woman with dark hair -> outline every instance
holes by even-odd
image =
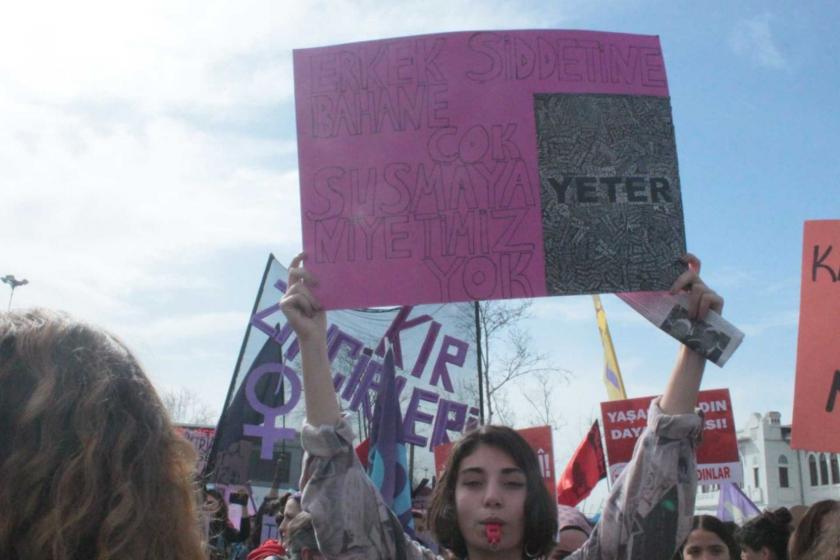
[[[834,500],[822,500],[812,505],[804,515],[790,539],[789,546],[789,555],[791,560],[803,560],[816,545],[821,533],[833,526],[840,525],[840,501]]]
[[[538,461],[530,446],[516,431],[504,426],[485,425],[467,433],[454,445],[444,470],[433,494],[428,513],[430,527],[440,545],[450,550],[458,557],[467,557],[469,540],[487,539],[483,528],[494,521],[503,527],[498,545],[501,549],[514,543],[505,542],[521,538],[526,543],[547,543],[550,551],[556,529],[556,504],[545,488]],[[511,497],[505,500],[506,508],[500,507],[490,515],[482,506],[488,477],[493,476],[490,466],[500,468],[500,486]],[[534,556],[541,556],[549,552],[544,547],[533,544],[530,550]],[[461,525],[476,527],[476,534],[462,534]]]
[[[740,555],[739,549],[733,535],[732,526],[711,515],[700,515],[693,518],[690,531],[685,541],[674,556],[672,560],[738,560]]]
[[[286,491],[278,497],[277,487],[273,485],[258,510],[251,528],[250,545],[251,552],[247,555],[247,560],[272,560],[275,556],[280,558],[285,557],[286,551],[278,532],[277,538],[269,538],[260,543],[264,517],[269,516],[276,521],[278,513],[282,518],[283,508],[291,493]]]
[[[199,560],[205,558],[198,513],[197,493],[193,484],[196,455],[190,443],[176,433],[158,396],[131,352],[116,337],[52,311],[35,310],[0,314],[0,524],[0,559],[9,560],[155,559]]]
[[[264,517],[268,516],[272,520],[278,511],[282,512],[285,501],[290,493],[286,492],[282,496],[278,496],[282,473],[282,461],[278,461],[275,466],[275,471],[270,488],[257,510],[251,525],[251,530],[248,540],[248,548],[253,551],[260,546],[262,542],[262,533]]]
[[[311,515],[321,551],[329,558],[405,559],[416,560],[441,558],[405,536],[400,525],[362,469],[353,450],[353,431],[340,412],[327,353],[326,315],[310,289],[317,281],[301,267],[305,255],[295,257],[289,271],[289,287],[280,305],[297,336],[300,347],[306,414],[301,440],[308,457],[302,479],[308,480],[303,491],[302,508]],[[635,449],[634,456],[613,488],[598,526],[583,547],[568,557],[575,560],[668,559],[689,529],[696,490],[695,445],[702,424],[694,409],[706,360],[683,345],[663,396],[653,401],[648,414],[648,426]],[[441,544],[460,558],[510,560],[545,557],[552,549],[557,522],[555,505],[544,485],[533,451],[513,429],[489,425],[465,435],[453,448],[440,481],[435,487],[429,522]],[[697,257],[685,256],[689,269],[675,281],[672,291],[688,293],[691,316],[702,318],[710,308],[720,312],[724,301],[701,281]]]
[[[253,550],[259,547],[262,543],[262,532],[265,516],[273,520],[276,514],[282,510],[282,503],[286,502],[282,497],[278,497],[275,489],[273,496],[270,490],[270,492],[263,500],[258,509],[251,524],[251,530],[248,539],[248,548]]]
[[[324,558],[320,551],[313,526],[311,516],[307,513],[303,512],[296,516],[289,525],[288,532],[289,560],[319,560]]]
[[[785,508],[781,508],[774,511],[765,511],[760,515],[751,519],[736,531],[735,537],[741,548],[741,560],[788,560],[788,541],[791,533],[790,526],[792,519],[790,512]]]
[[[283,509],[278,512],[275,517],[278,528],[278,539],[285,543],[287,539],[288,526],[301,511],[301,495],[298,491],[290,494],[284,502]]]
[[[229,518],[229,510],[223,494],[215,489],[206,489],[205,494],[205,508],[210,517],[208,533],[210,558],[214,560],[227,560],[234,555],[233,547],[237,543],[244,543],[249,536],[251,523],[249,516],[243,516],[239,528],[234,527]]]

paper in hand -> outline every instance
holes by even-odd
[[[684,294],[674,295],[668,292],[630,292],[615,294],[622,300],[662,330],[720,367],[724,365],[743,340],[745,334],[714,311],[709,311],[704,320],[690,320],[688,312],[688,296]]]

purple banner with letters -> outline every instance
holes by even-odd
[[[471,304],[440,304],[386,309],[328,311],[328,355],[331,363],[334,383],[342,408],[351,415],[358,441],[368,436],[373,415],[373,407],[379,389],[385,350],[384,338],[391,338],[395,353],[396,380],[403,419],[403,435],[406,443],[415,446],[415,471],[420,476],[433,475],[432,448],[453,438],[478,418],[478,395],[475,351],[470,327],[473,320],[473,309]],[[299,348],[295,335],[279,308],[279,301],[286,290],[287,270],[271,256],[254,311],[247,329],[246,338],[218,432],[210,480],[220,483],[239,484],[258,480],[253,471],[270,472],[283,452],[286,460],[299,461],[299,455],[289,450],[299,450],[299,432],[304,420],[303,387],[300,375]],[[299,464],[291,467],[299,472]]]

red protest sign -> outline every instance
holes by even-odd
[[[175,427],[176,432],[189,441],[194,447],[198,455],[197,466],[197,472],[202,473],[207,462],[212,446],[216,431],[215,428],[203,426],[179,425]]]
[[[840,315],[840,220],[805,221],[798,344],[791,447],[795,448],[829,452],[840,452],[840,382],[840,349],[837,320]]]
[[[538,460],[545,484],[552,496],[556,493],[553,448],[551,430],[550,426],[540,426],[516,430],[528,443],[534,451]],[[438,477],[440,477],[450,453],[453,443],[449,442],[434,447],[435,469]]]
[[[698,482],[702,484],[713,484],[723,482],[742,482],[743,475],[739,457],[731,401],[728,388],[700,391],[698,398],[698,407],[703,411],[704,425],[702,441],[697,450],[697,466]],[[630,460],[636,442],[646,425],[648,409],[653,397],[642,397],[628,400],[602,402],[601,406],[610,479],[614,481]]]

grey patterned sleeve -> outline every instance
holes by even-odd
[[[302,509],[311,513],[319,548],[327,558],[342,560],[358,559],[373,560],[405,559],[410,560],[437,560],[439,557],[405,536],[398,521],[383,502],[380,494],[362,468],[353,449],[353,432],[345,418],[335,426],[314,427],[305,423],[301,437],[306,456],[301,482],[302,493]]]
[[[668,560],[689,532],[694,510],[697,482],[695,448],[702,429],[702,420],[698,414],[665,415],[659,407],[659,399],[654,399],[649,409],[647,426],[635,447],[632,459],[614,484],[597,527],[583,548],[569,558],[577,560]]]

